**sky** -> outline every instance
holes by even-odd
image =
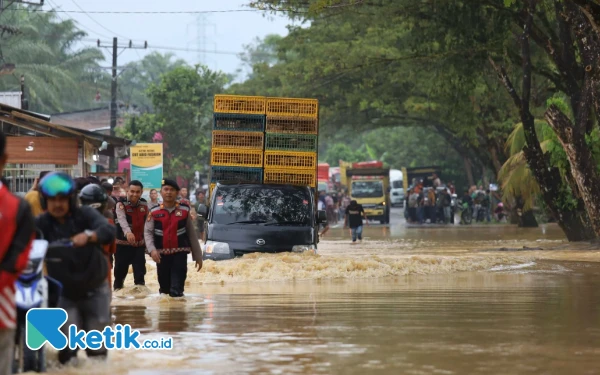
[[[192,14],[96,14],[92,11],[130,12],[168,12],[181,11],[185,12],[204,11],[251,10],[247,5],[251,0],[223,0],[219,1],[201,0],[172,0],[166,1],[146,0],[44,0],[44,9],[56,8],[65,11],[75,11],[79,13],[57,13],[61,19],[73,18],[77,22],[79,27],[89,34],[87,39],[101,39],[101,46],[112,46],[112,38],[116,36],[119,44],[128,44],[131,39],[134,46],[143,46],[147,40],[149,49],[120,49],[117,65],[122,66],[129,62],[141,59],[145,55],[154,51],[163,53],[170,52],[192,64],[200,62],[215,70],[220,70],[226,73],[235,73],[242,65],[237,53],[243,52],[243,45],[252,43],[256,37],[262,38],[269,34],[287,35],[286,25],[291,22],[284,16],[266,14],[262,12],[231,12]],[[111,50],[105,48],[106,65],[111,66]],[[160,48],[165,47],[180,49],[188,51],[177,51]],[[87,41],[83,43],[94,46],[95,42]]]

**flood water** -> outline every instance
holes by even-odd
[[[201,273],[195,273],[190,265],[185,298],[178,300],[158,296],[153,264],[148,262],[147,289],[127,288],[113,296],[114,323],[131,324],[142,331],[143,338],[173,337],[173,351],[113,351],[107,364],[93,363],[80,354],[81,364],[71,369],[50,368],[51,373],[72,374],[355,374],[600,374],[600,250],[589,246],[567,244],[558,228],[552,225],[528,230],[500,226],[435,228],[410,228],[397,224],[390,227],[373,226],[366,229],[364,244],[350,246],[347,230],[332,229],[321,245],[318,255],[281,254],[277,255],[254,255],[226,262],[206,262]],[[130,275],[125,285],[133,284]]]

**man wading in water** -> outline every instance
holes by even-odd
[[[123,288],[124,282],[128,272],[129,266],[132,265],[133,269],[135,285],[145,285],[146,264],[145,253],[144,228],[148,212],[148,206],[146,200],[141,197],[143,190],[143,186],[141,182],[137,180],[132,180],[129,185],[129,190],[127,194],[127,199],[119,201],[116,206],[117,244],[117,249],[115,255],[114,278],[114,291]]]
[[[157,265],[157,270],[159,286],[159,293],[169,295],[173,297],[183,297],[184,287],[187,274],[187,254],[191,252],[198,272],[202,267],[202,253],[190,213],[190,206],[176,201],[180,188],[174,180],[164,179],[162,183],[161,192],[163,203],[151,209],[145,227],[145,239],[148,252]]]
[[[362,244],[363,216],[368,226],[368,220],[363,208],[362,205],[358,204],[356,200],[352,200],[350,204],[346,210],[345,223],[344,227],[348,228],[348,223],[351,230],[352,238],[352,244],[356,244],[357,238]]]

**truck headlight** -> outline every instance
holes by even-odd
[[[207,241],[202,247],[203,252],[209,254],[213,253],[220,254],[229,254],[230,252],[229,244],[221,242]]]
[[[300,253],[307,252],[311,252],[311,251],[316,253],[316,249],[314,245],[297,245],[292,247],[292,252]]]

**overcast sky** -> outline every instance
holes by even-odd
[[[286,25],[290,23],[287,18],[280,16],[265,15],[261,12],[181,14],[105,14],[83,13],[58,13],[59,17],[64,19],[71,18],[77,21],[93,40],[99,38],[106,44],[112,44],[112,37],[119,37],[119,44],[126,43],[131,39],[138,45],[148,42],[149,49],[126,49],[119,55],[118,66],[123,65],[131,61],[138,60],[151,51],[172,52],[192,64],[202,62],[212,69],[221,70],[227,73],[234,73],[241,65],[239,58],[234,54],[243,51],[243,45],[251,43],[255,37],[263,37],[268,34],[287,34]],[[215,11],[249,9],[247,5],[250,0],[223,0],[219,1],[201,0],[172,0],[166,1],[146,0],[45,0],[45,9],[58,8],[65,11],[102,11],[125,12],[148,11],[152,12],[171,11]],[[150,49],[157,46],[206,51],[202,52],[171,51],[164,49]],[[111,60],[111,54],[106,52],[108,66]],[[93,42],[86,42],[93,46]]]

